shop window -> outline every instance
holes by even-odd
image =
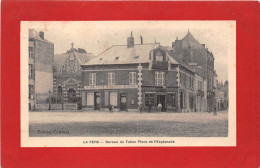
[[[155,94],[153,93],[146,93],[145,96],[145,105],[148,106],[149,106],[149,102],[151,102],[151,105],[154,106],[155,104]]]
[[[87,106],[93,106],[94,104],[94,93],[92,92],[87,92]]]
[[[174,107],[176,106],[175,103],[175,94],[168,94],[167,103],[167,105]]]
[[[111,92],[110,93],[110,105],[117,106],[117,92],[113,91]]]

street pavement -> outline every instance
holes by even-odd
[[[169,137],[222,137],[228,135],[228,111],[220,111],[216,116],[212,113],[204,112],[174,113],[143,113],[141,114],[137,112],[112,112],[114,113],[97,111],[83,112],[75,111],[73,112],[30,112],[29,121],[29,126],[30,136],[98,136],[107,137],[131,136],[135,137],[139,136],[154,137],[160,136]],[[61,133],[51,133],[55,130]]]

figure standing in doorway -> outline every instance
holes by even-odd
[[[160,113],[162,108],[162,105],[159,101],[158,108],[158,113]]]
[[[152,105],[150,101],[149,101],[148,105],[149,107],[148,108],[150,114],[151,111],[151,107]]]

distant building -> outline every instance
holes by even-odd
[[[54,48],[54,44],[46,39],[44,37],[44,32],[37,32],[33,29],[29,29],[29,49],[28,47],[29,55],[29,59],[28,63],[29,69],[29,110],[34,110],[38,107],[35,107],[42,102],[45,102],[49,95],[49,92],[52,92],[53,88],[53,75],[52,71],[53,71]]]
[[[63,54],[58,54],[54,56],[54,68],[53,95],[57,98],[53,100],[57,102],[58,103],[63,103],[67,104],[70,103],[75,104],[75,109],[76,107],[76,103],[80,103],[81,101],[81,94],[83,86],[82,85],[82,74],[81,65],[85,64],[86,63],[90,60],[94,58],[94,55],[91,53],[89,53],[83,49],[79,48],[77,49],[72,46],[74,45],[72,42],[71,46],[70,50],[69,50]]]
[[[115,45],[109,48],[86,64],[82,65],[82,73],[84,90],[82,93],[82,104],[84,109],[99,110],[108,110],[109,106],[114,106],[115,110],[126,111],[135,110],[139,108],[148,111],[149,106],[151,103],[152,110],[156,110],[159,103],[162,103],[162,111],[194,111],[195,109],[194,98],[195,100],[194,80],[195,76],[194,71],[188,64],[183,63],[179,63],[169,51],[158,43],[152,43],[144,44],[142,36],[141,39],[140,44],[135,44],[133,36],[131,32],[131,36],[127,38],[127,45]]]
[[[228,92],[228,81],[225,81],[224,85],[223,82],[216,81],[216,87],[215,92],[216,98],[215,97],[216,105],[217,110],[224,110],[228,108],[229,101]]]

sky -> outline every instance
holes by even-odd
[[[87,52],[92,53],[96,56],[113,45],[126,45],[127,37],[129,37],[132,30],[136,45],[140,43],[140,36],[142,35],[144,43],[150,43],[159,42],[163,46],[171,46],[172,42],[176,40],[176,38],[181,39],[186,35],[188,31],[202,44],[206,44],[206,46],[213,54],[215,58],[215,69],[218,75],[217,79],[221,81],[228,80],[229,57],[235,57],[236,25],[234,21],[51,21],[37,22],[27,22],[29,28],[33,28],[37,31],[44,31],[46,39],[54,43],[54,54],[60,54],[64,53],[71,48],[71,43],[73,42],[75,48],[84,48]]]

